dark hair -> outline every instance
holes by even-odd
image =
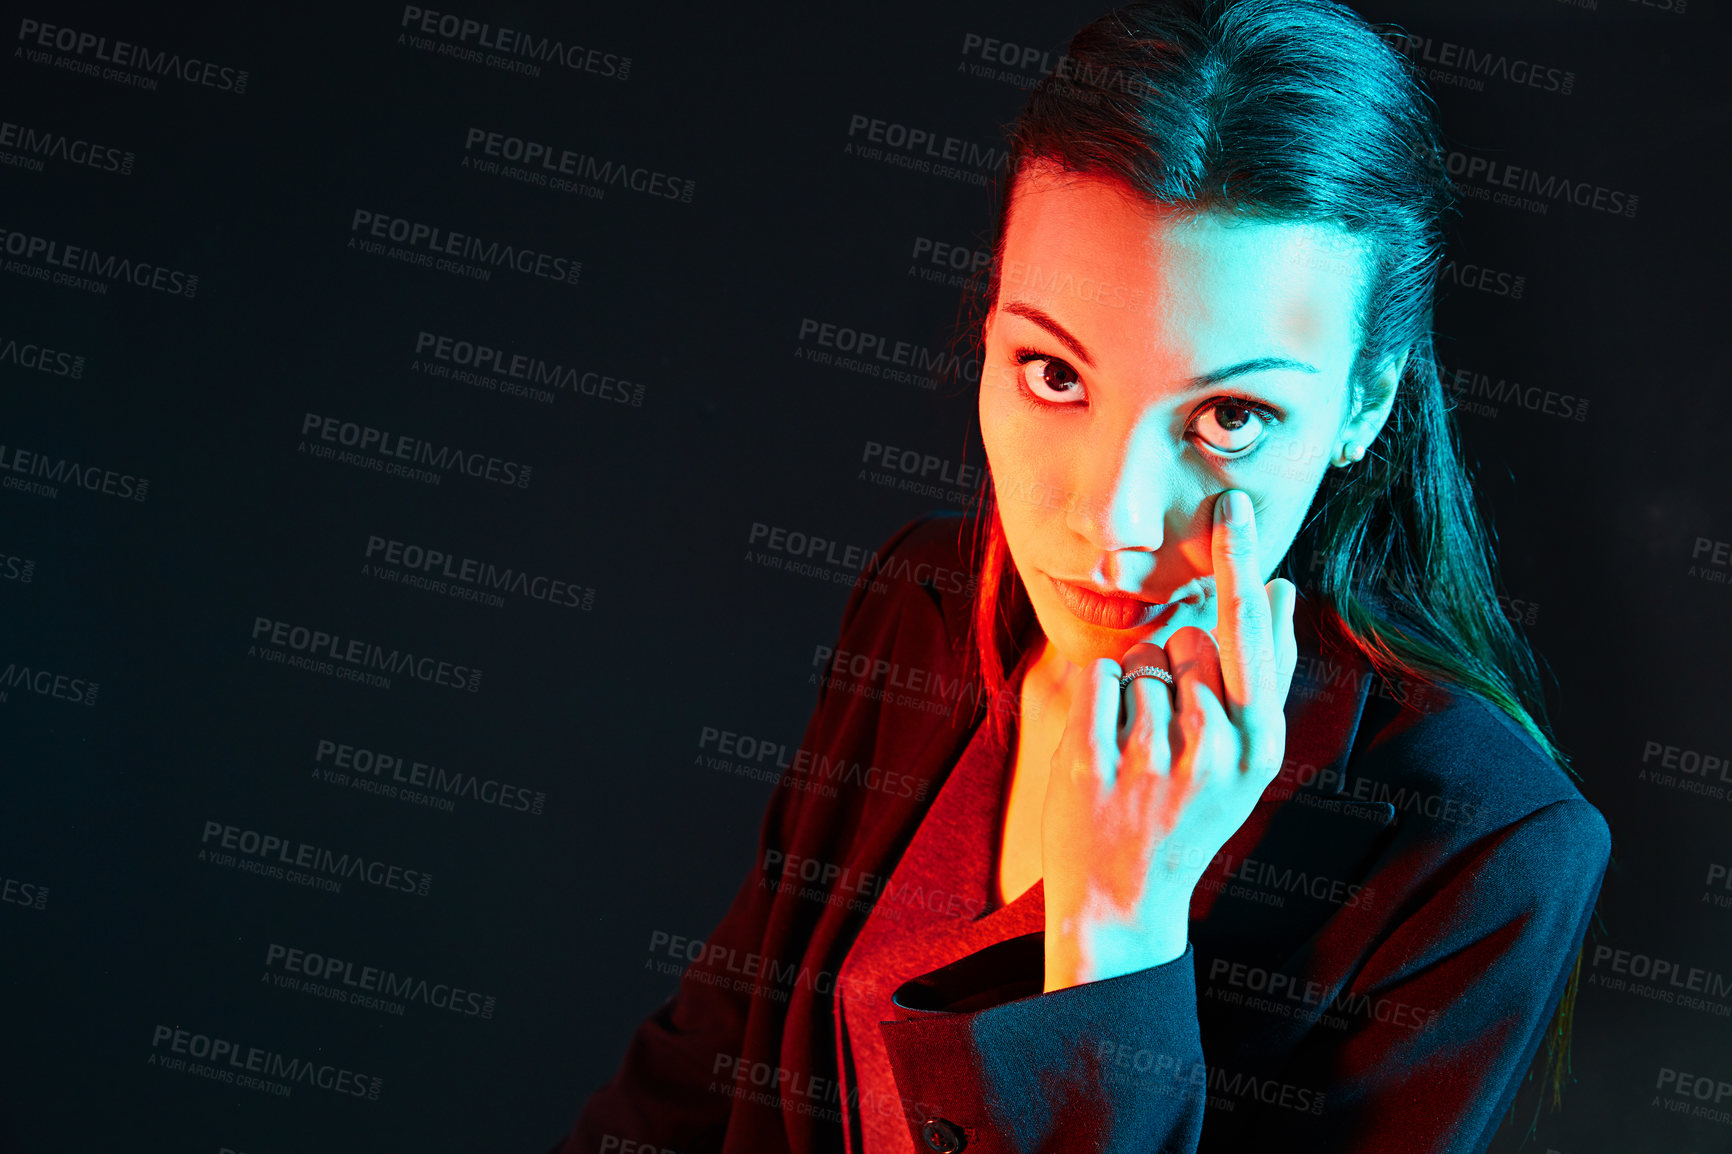
[[[997,298],[1017,173],[1034,164],[1118,180],[1146,201],[1186,213],[1217,212],[1296,222],[1333,222],[1363,243],[1370,273],[1361,305],[1361,349],[1348,384],[1364,399],[1384,366],[1407,353],[1387,423],[1361,463],[1328,469],[1282,571],[1315,606],[1321,642],[1361,650],[1378,676],[1397,685],[1461,686],[1500,707],[1567,771],[1549,732],[1534,656],[1501,607],[1490,537],[1480,518],[1432,351],[1433,298],[1443,250],[1442,221],[1456,207],[1431,102],[1408,62],[1352,11],[1328,0],[1171,0],[1121,6],[1075,35],[1059,68],[1038,83],[1011,131],[993,253],[968,339],[979,340],[984,314]],[[989,476],[982,486],[973,547],[978,577],[973,614],[980,687],[994,726],[1007,721],[1009,677],[1028,637],[1032,609],[1011,561]],[[1580,954],[1546,1042],[1547,1079],[1559,1101]]]

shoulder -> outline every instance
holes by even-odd
[[[895,531],[863,564],[843,616],[842,637],[857,644],[869,639],[881,643],[911,627],[926,640],[955,650],[965,637],[977,581],[973,559],[978,519],[957,512],[937,511],[918,516]]]
[[[1603,814],[1584,797],[1572,776],[1505,711],[1485,696],[1459,685],[1394,686],[1373,677],[1363,712],[1345,792],[1393,805],[1397,826],[1411,836],[1462,844],[1524,822],[1544,830],[1550,851],[1566,857],[1597,858],[1603,866],[1610,849],[1610,831]]]
[[[885,560],[893,557],[911,562],[955,569],[965,569],[969,566],[973,547],[973,534],[978,525],[978,519],[959,512],[940,510],[926,513],[911,520],[890,536],[876,553]]]
[[[812,679],[819,685],[817,707],[802,744],[822,766],[895,767],[909,781],[921,781],[912,793],[894,794],[872,788],[842,790],[840,801],[810,800],[802,804],[814,812],[855,805],[875,815],[889,811],[891,825],[905,818],[904,801],[927,801],[954,763],[981,707],[980,686],[973,675],[968,628],[974,583],[969,561],[971,521],[957,513],[930,513],[904,524],[859,563],[835,647],[819,647]],[[857,813],[849,822],[876,822]]]

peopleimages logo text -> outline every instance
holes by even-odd
[[[0,150],[15,150],[24,156],[37,160],[56,160],[83,167],[126,175],[131,174],[135,161],[134,153],[119,147],[101,144],[77,137],[70,137],[61,132],[8,121],[0,121]]]
[[[16,40],[29,47],[66,53],[71,56],[159,77],[172,77],[186,83],[241,95],[245,92],[249,75],[247,70],[164,50],[159,50],[122,40],[111,40],[106,36],[22,17]]]
[[[382,1089],[383,1078],[358,1073],[327,1062],[296,1057],[261,1047],[243,1045],[234,1041],[159,1023],[153,1030],[151,1064],[176,1068],[170,1055],[182,1055],[198,1061],[211,1063],[215,1080],[240,1083],[241,1076],[250,1075],[291,1085],[305,1085],[335,1093],[376,1100]]]
[[[149,489],[148,479],[93,464],[85,465],[71,458],[52,455],[38,451],[0,444],[0,474],[18,473],[28,477],[40,478],[40,482],[22,482],[8,476],[3,479],[6,488],[33,486],[47,491],[43,495],[57,496],[56,485],[66,485],[119,498],[141,502],[145,500]]]
[[[347,664],[407,676],[423,682],[475,692],[480,688],[481,670],[470,667],[375,644],[258,615],[251,630],[254,642]]]
[[[452,13],[411,5],[404,5],[399,27],[430,37],[437,37],[454,46],[476,49],[469,55],[477,56],[480,49],[504,58],[525,63],[557,65],[570,71],[587,73],[621,81],[628,80],[632,57],[490,23]]]
[[[353,992],[376,995],[405,1002],[416,1002],[464,1016],[492,1019],[497,1006],[496,996],[454,985],[396,972],[390,968],[367,965],[313,951],[273,943],[267,946],[264,968],[318,981],[339,984]]]
[[[0,337],[0,364],[10,364],[22,369],[75,380],[82,378],[85,365],[85,356],[10,337]]]
[[[331,879],[354,880],[382,889],[393,890],[421,897],[427,897],[433,876],[427,871],[408,868],[364,855],[352,854],[214,820],[206,820],[201,837],[201,860],[220,849],[280,866],[302,869]]]
[[[416,333],[415,348],[416,357],[445,363],[480,374],[492,374],[531,386],[545,386],[545,390],[563,390],[615,403],[642,406],[646,386],[595,370],[585,370],[479,342],[435,334],[423,330]],[[537,399],[552,400],[552,392],[537,389]],[[453,372],[445,374],[463,378]]]
[[[479,596],[492,596],[498,602],[497,593],[507,593],[561,607],[589,610],[593,608],[595,589],[568,581],[531,573],[512,567],[505,567],[441,550],[369,534],[364,554],[371,566],[386,564],[406,570],[419,577],[424,576],[474,588]]]
[[[200,278],[195,274],[154,263],[97,251],[86,246],[65,243],[57,239],[0,227],[0,251],[26,262],[96,278],[95,283],[126,283],[166,294],[191,299],[196,295]]]
[[[95,681],[13,661],[0,668],[0,700],[4,700],[6,690],[18,690],[86,706],[94,706],[98,701],[99,684]]]
[[[404,246],[413,251],[471,261],[481,265],[508,269],[550,281],[577,284],[582,270],[581,261],[525,247],[449,230],[439,226],[357,208],[351,219],[351,233]]]
[[[527,488],[532,474],[532,466],[451,445],[441,445],[428,440],[333,417],[309,412],[304,415],[301,427],[302,436],[341,446],[372,457],[407,462],[433,470],[429,476],[439,476],[454,470],[468,476],[508,486]]]

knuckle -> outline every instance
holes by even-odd
[[[1067,729],[1062,736],[1050,760],[1050,765],[1055,769],[1067,767],[1077,756],[1075,735]]]
[[[1226,611],[1225,615],[1236,621],[1248,623],[1254,622],[1261,626],[1264,608],[1250,592],[1235,591],[1221,599],[1222,607]]]
[[[1206,691],[1195,679],[1182,682],[1183,687],[1176,717],[1180,731],[1191,744],[1195,744],[1207,728],[1208,714],[1205,697]]]
[[[1126,651],[1120,664],[1126,670],[1143,665],[1166,665],[1166,652],[1159,646],[1145,642],[1139,642]]]
[[[1092,755],[1090,750],[1073,748],[1068,751],[1061,751],[1060,755],[1054,757],[1053,768],[1061,778],[1073,781],[1086,781],[1097,778],[1099,774],[1100,759]]]
[[[1193,653],[1204,640],[1212,640],[1207,631],[1193,625],[1185,625],[1174,632],[1169,638],[1167,644],[1167,651],[1174,656],[1175,660],[1180,660]]]
[[[1260,694],[1271,694],[1278,691],[1282,675],[1280,670],[1278,661],[1266,658],[1254,661],[1246,673],[1246,679],[1253,692]]]
[[[1250,538],[1250,534],[1227,534],[1222,541],[1220,548],[1223,555],[1230,559],[1247,561],[1255,559],[1257,551],[1256,541]]]
[[[1256,727],[1246,735],[1245,750],[1246,761],[1249,768],[1257,772],[1278,773],[1281,767],[1285,751],[1284,726],[1274,723],[1267,723]]]
[[[1173,721],[1184,748],[1195,748],[1202,733],[1204,718],[1202,711],[1188,700],[1176,711]]]
[[[1130,744],[1139,749],[1146,749],[1151,745],[1157,730],[1152,709],[1140,708],[1132,723],[1129,733]]]

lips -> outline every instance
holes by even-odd
[[[1171,603],[1155,603],[1129,595],[1106,595],[1086,587],[1045,575],[1069,611],[1083,621],[1108,629],[1123,630],[1139,628],[1152,622],[1164,611],[1171,607]]]

